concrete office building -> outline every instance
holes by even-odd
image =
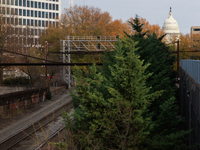
[[[193,41],[198,41],[199,42],[200,28],[200,26],[192,26],[190,30],[190,35]],[[197,35],[199,36],[194,36],[194,34]]]
[[[25,45],[33,45],[38,46],[39,44],[38,39],[41,32],[44,32],[47,27],[52,26],[56,26],[60,17],[61,13],[61,0],[0,0],[1,5],[2,19],[4,20],[6,24],[11,24],[13,32],[15,36],[10,36],[7,41],[13,42]]]

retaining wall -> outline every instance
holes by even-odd
[[[53,96],[61,93],[65,91],[66,91],[66,86],[62,86],[60,87],[59,87],[55,89],[50,90],[51,92],[52,97]]]

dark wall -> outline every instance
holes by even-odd
[[[189,145],[193,144],[198,143],[200,144],[200,119],[199,121],[200,115],[200,85],[184,70],[180,67],[180,77],[179,88],[180,96],[179,94],[180,100],[180,106],[181,116],[185,118],[185,122],[182,127],[184,129],[193,129],[188,138],[190,140],[188,141]],[[200,150],[200,147],[198,146],[193,150]]]

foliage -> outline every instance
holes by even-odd
[[[76,4],[73,8],[73,12],[69,7],[69,9],[65,9],[64,13],[62,14],[60,22],[58,26],[53,28],[53,27],[48,28],[46,33],[43,33],[40,39],[42,44],[44,44],[47,40],[50,46],[49,51],[55,51],[59,52],[63,48],[61,47],[60,46],[60,40],[63,39],[63,40],[67,38],[67,36],[115,36],[120,35],[118,36],[123,36],[123,30],[127,30],[128,32],[128,26],[120,20],[116,20],[112,21],[112,18],[108,12],[102,12],[99,8],[84,6],[76,6]],[[71,62],[74,63],[99,63],[101,62],[100,55],[98,54],[93,55],[89,54],[80,55],[76,54],[71,54]],[[81,68],[86,71],[89,67],[83,66],[79,68]],[[73,71],[73,66],[72,69]]]
[[[47,90],[46,97],[46,99],[51,100],[52,98],[51,91],[49,90]]]
[[[28,79],[25,77],[18,77],[14,78],[8,78],[3,81],[3,84],[10,85],[26,85],[30,84],[30,79]]]
[[[76,89],[77,95],[72,93],[71,94],[74,107],[78,109],[73,113],[74,121],[73,125],[70,121],[69,117],[65,116],[66,126],[70,132],[69,137],[65,145],[70,149],[71,145],[78,145],[78,149],[136,149],[134,150],[144,149],[144,143],[146,143],[149,133],[148,128],[151,128],[150,123],[150,117],[144,117],[144,114],[147,110],[147,108],[153,100],[161,94],[161,92],[156,92],[148,94],[150,89],[145,86],[146,79],[152,74],[144,75],[144,71],[150,65],[143,65],[143,61],[139,61],[139,56],[135,55],[135,42],[125,39],[117,44],[116,49],[112,52],[105,53],[105,57],[102,57],[103,65],[102,69],[94,65],[90,69],[91,73],[84,77],[81,70],[77,68],[74,75],[77,84]]]
[[[174,57],[170,55],[168,48],[162,40],[164,37],[164,35],[159,37],[155,34],[148,34],[148,32],[142,32],[143,25],[137,20],[139,20],[137,17],[130,23],[135,31],[134,35],[125,34],[129,37],[128,38],[134,41],[138,41],[137,46],[136,44],[137,49],[136,53],[140,55],[140,59],[144,60],[144,64],[151,64],[145,71],[145,75],[151,72],[154,74],[148,78],[146,83],[147,87],[151,87],[150,93],[162,90],[163,92],[161,96],[156,99],[148,108],[148,112],[146,115],[152,117],[152,122],[153,128],[150,129],[150,135],[148,141],[149,149],[177,149],[188,149],[184,142],[184,136],[190,132],[188,131],[184,131],[178,130],[179,124],[180,126],[181,121],[175,117],[177,114],[178,109],[175,98],[174,99],[176,89],[175,85],[175,81],[176,73],[173,69]]]
[[[147,33],[151,35],[155,34],[154,33],[159,37],[165,34],[164,33],[164,32],[158,24],[151,24],[144,18],[139,18],[137,15],[138,21],[137,19],[138,23],[142,26],[135,27],[137,26],[134,26],[134,22],[133,20],[135,19],[131,18],[129,19],[128,23],[127,23],[130,29],[129,30],[131,30],[132,28],[132,31],[131,35],[137,34],[138,30],[133,30],[134,29],[131,27],[138,28],[140,30],[142,30],[138,32],[143,33],[145,33],[143,34]],[[128,33],[130,36],[130,31],[129,32],[125,31],[127,33]],[[143,28],[140,28],[141,27]]]
[[[39,80],[42,78],[40,77],[42,72],[44,72],[44,70],[42,66],[20,66],[19,69],[23,72],[29,76],[30,80],[30,86],[33,87],[36,83],[37,82],[40,84],[37,86],[43,86],[44,84],[44,82],[41,82],[45,80]],[[44,58],[44,57],[43,53],[39,50],[35,48],[30,48],[30,50],[26,52],[26,55],[28,55],[40,58]],[[43,61],[35,59],[24,56],[23,55],[20,59],[19,57],[19,61],[23,63],[36,63],[40,62],[40,63]]]

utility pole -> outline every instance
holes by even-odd
[[[177,42],[177,82],[179,79],[179,39]]]
[[[45,63],[47,63],[48,49],[48,43],[49,42],[45,41]],[[48,87],[48,83],[47,70],[47,65],[45,65],[45,87],[46,87],[50,88]]]

